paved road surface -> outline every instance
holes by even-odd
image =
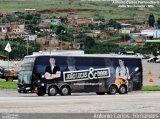
[[[72,113],[83,113],[92,112],[99,113],[120,112],[135,112],[139,113],[144,112],[144,113],[159,112],[160,106],[159,100],[160,98],[160,92],[137,92],[139,91],[129,93],[125,95],[118,95],[120,94],[114,95],[95,95],[94,93],[90,94],[84,94],[86,93],[80,94],[74,94],[71,96],[55,96],[51,97],[47,95],[43,97],[39,97],[35,94],[18,94],[17,92],[13,91],[1,90],[0,93],[0,112],[4,113],[8,112],[9,113]]]

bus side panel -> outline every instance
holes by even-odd
[[[128,74],[130,75],[130,79],[126,79],[133,81],[133,90],[137,90],[141,89],[142,85],[142,68],[141,59],[131,58],[117,58],[97,57],[76,57],[52,56],[48,57],[44,56],[40,56],[36,61],[34,68],[33,74],[37,75],[37,77],[41,77],[45,74],[45,70],[46,68],[49,64],[49,58],[51,57],[55,58],[57,67],[60,67],[61,75],[61,77],[56,79],[48,80],[45,82],[54,83],[60,87],[64,84],[65,85],[70,85],[72,92],[107,92],[110,85],[114,83],[115,83],[116,77],[119,74],[124,72],[120,72],[120,60],[124,61],[125,69],[123,70],[128,70]],[[135,70],[138,66],[138,70],[136,72]],[[102,71],[102,74],[100,74],[99,70],[100,71]],[[98,77],[96,73],[99,73]],[[88,75],[91,74],[91,76]],[[46,79],[41,79],[44,80]]]

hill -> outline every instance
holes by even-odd
[[[96,2],[76,0],[0,0],[0,11],[3,12],[22,11],[24,11],[25,8],[33,8],[37,10],[52,9],[65,9],[69,8],[84,9],[95,9],[95,11],[90,11],[86,12],[86,11],[77,12],[77,15],[80,17],[91,17],[96,18],[100,16],[106,19],[123,18],[148,18],[149,13],[153,13],[157,19],[160,15],[160,8],[158,4],[153,6],[155,7],[153,8],[122,8],[118,7],[118,5],[113,4],[110,2],[105,1],[101,2]],[[51,15],[62,16],[69,14],[65,12],[61,13],[57,12],[56,13],[52,13]]]

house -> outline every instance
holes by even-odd
[[[51,25],[53,26],[57,26],[61,25],[61,20],[59,19],[55,19],[51,20]]]
[[[45,22],[41,22],[38,27],[39,27],[40,31],[50,31],[50,29],[51,23]]]
[[[67,22],[71,24],[74,24],[74,20],[79,18],[76,16],[78,15],[76,15],[72,13],[71,12],[68,16],[67,14]]]
[[[147,30],[142,30],[141,33],[141,35],[146,35],[151,38],[160,38],[160,29],[145,29]]]
[[[84,25],[93,24],[94,23],[92,18],[79,18],[74,14],[69,14],[67,17],[67,22],[71,25],[75,26]]]
[[[93,23],[93,19],[89,18],[80,18],[75,20],[76,25],[85,25],[92,24]]]
[[[23,24],[21,24],[17,22],[14,22],[10,24],[10,29],[9,36],[7,37],[12,38],[16,38],[20,37],[20,38],[27,34],[25,31],[25,25]]]
[[[28,33],[25,32],[25,25],[23,24],[21,24],[17,22],[13,22],[9,24],[1,24],[0,27],[0,39],[5,39],[6,37],[14,39],[15,38],[19,38],[17,37],[21,38]]]
[[[29,34],[30,35],[24,35],[24,40],[35,41],[37,39],[37,35],[33,35]]]
[[[12,39],[21,38],[25,37],[23,36],[27,34],[28,33],[23,32],[10,32],[8,37]]]
[[[25,25],[23,24],[21,24],[17,22],[14,22],[10,24],[10,32],[17,32],[15,33],[20,32],[24,32],[25,29]]]
[[[8,32],[9,32],[10,24],[0,24],[0,39],[5,39]]]
[[[42,19],[38,26],[41,32],[42,31],[49,31],[50,33],[50,28],[52,24],[56,25],[55,24],[57,25],[60,24],[60,21],[56,19],[57,20],[50,18],[45,18],[43,19]]]
[[[127,28],[124,28],[119,31],[123,34],[130,34],[131,32],[131,30]]]
[[[45,18],[41,20],[41,23],[51,23],[52,19],[53,18]]]

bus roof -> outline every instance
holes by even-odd
[[[50,57],[54,56],[58,56],[71,57],[101,57],[114,58],[135,58],[142,59],[140,58],[135,55],[125,55],[111,54],[90,54],[76,55],[54,55],[50,54],[52,55],[42,54],[39,54],[35,55],[29,55],[24,57],[29,57],[27,58],[32,57],[46,56],[52,56]]]

